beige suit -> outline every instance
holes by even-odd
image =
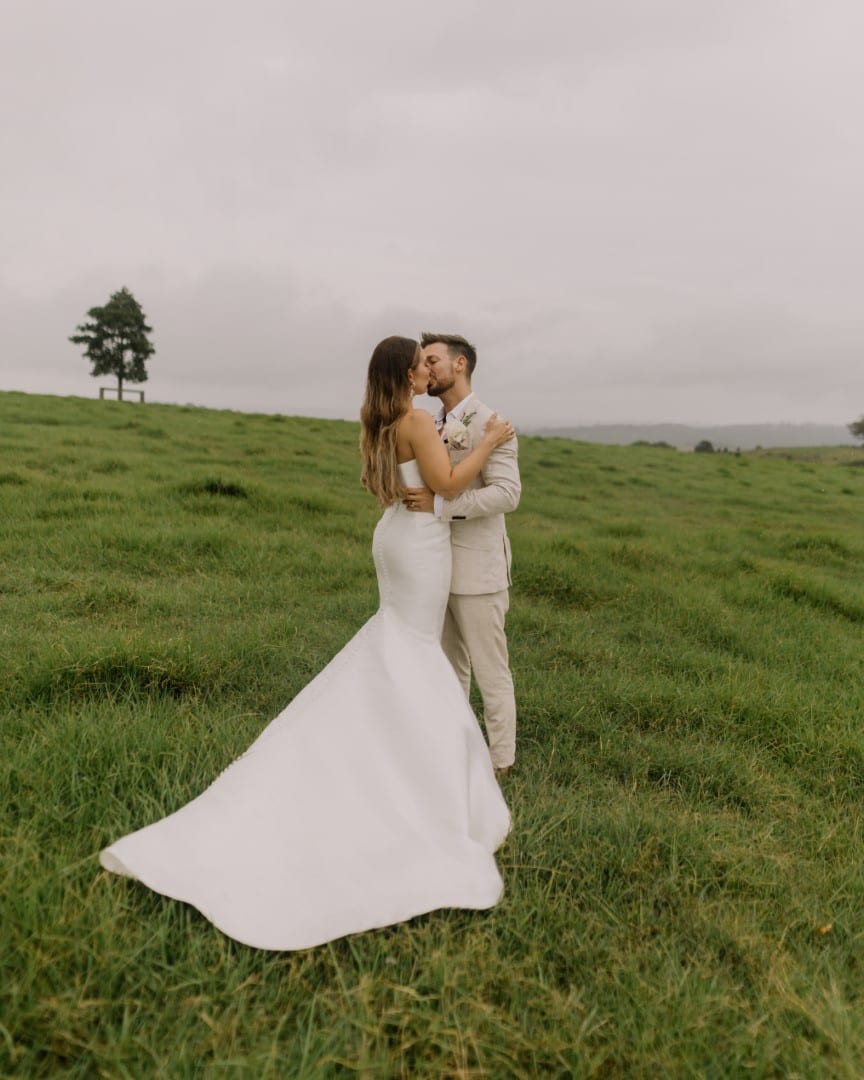
[[[452,570],[451,590],[441,643],[468,696],[472,669],[483,700],[485,724],[493,763],[498,768],[511,765],[515,759],[516,707],[505,632],[505,619],[509,604],[511,555],[504,514],[517,508],[521,492],[516,438],[495,450],[479,475],[461,495],[443,502],[442,519],[451,523]],[[481,438],[492,410],[471,396],[462,413],[464,428],[460,428],[460,447],[447,443],[452,463],[458,463]]]

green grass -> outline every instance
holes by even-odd
[[[510,523],[516,571],[509,627],[520,712],[519,769],[504,783],[515,826],[499,857],[506,895],[491,913],[446,911],[293,955],[258,952],[228,940],[192,910],[99,870],[96,853],[109,840],[183,804],[230,762],[375,610],[377,597],[369,546],[378,511],[358,483],[357,426],[349,423],[0,393],[0,852],[0,1074],[38,1077],[531,1077],[859,1077],[864,1059],[864,835],[864,537],[862,453],[693,455],[646,447],[600,447],[554,439],[522,439],[523,504]]]

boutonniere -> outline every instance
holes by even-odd
[[[461,418],[451,417],[445,422],[443,433],[444,440],[451,450],[466,450],[470,444],[470,438],[469,425],[476,414],[476,410],[465,414]]]

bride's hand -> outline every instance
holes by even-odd
[[[496,411],[489,418],[486,424],[484,432],[484,441],[492,445],[493,449],[502,445],[511,439],[515,436],[515,431],[512,425],[508,420],[499,417]]]

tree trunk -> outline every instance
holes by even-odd
[[[122,379],[122,375],[118,374],[117,376],[118,380],[118,401],[122,401],[122,385],[123,381]]]

